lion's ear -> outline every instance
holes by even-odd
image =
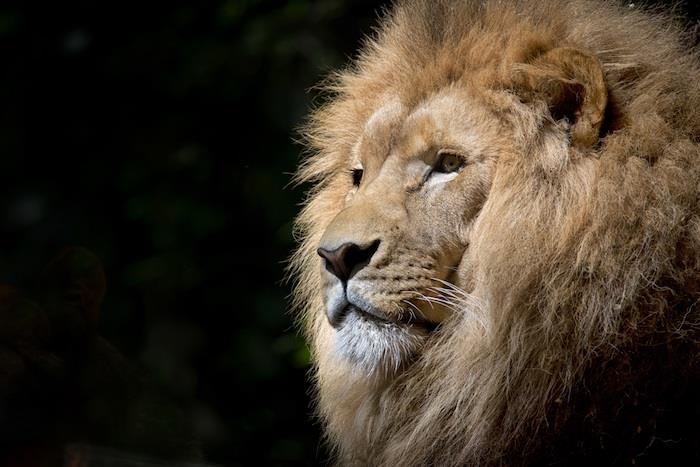
[[[594,55],[578,49],[565,47],[553,49],[525,64],[516,64],[512,78],[514,89],[524,101],[545,100],[553,117],[558,120],[565,118],[571,123],[571,144],[582,147],[591,146],[598,142],[608,100],[608,95],[601,64]]]

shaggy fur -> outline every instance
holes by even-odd
[[[388,466],[459,465],[583,464],[591,462],[652,464],[700,458],[699,402],[695,396],[700,385],[700,155],[700,68],[697,52],[688,47],[693,37],[666,14],[612,2],[580,0],[410,0],[397,3],[352,65],[329,80],[330,102],[314,112],[304,133],[312,153],[300,167],[297,180],[315,183],[297,223],[302,243],[291,263],[297,286],[294,298],[312,346],[319,413],[339,463]],[[444,296],[457,311],[430,335],[416,359],[391,377],[379,380],[329,358],[333,333],[323,312],[321,259],[314,253],[326,228],[345,205],[350,156],[370,116],[389,94],[411,109],[448,87],[521,98],[510,109],[496,109],[492,118],[507,121],[513,128],[511,153],[498,159],[487,199],[479,212],[469,248],[479,297],[461,290]],[[552,148],[542,142],[542,133],[554,125],[545,108],[519,93],[516,72],[556,47],[574,47],[591,52],[601,62],[609,99],[598,142],[577,147]]]

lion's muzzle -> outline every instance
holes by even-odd
[[[339,286],[342,287],[341,300],[335,300],[336,303],[330,304],[326,309],[326,314],[331,325],[336,329],[340,326],[352,305],[348,301],[346,297],[347,283],[356,273],[369,264],[372,258],[379,246],[381,240],[375,240],[367,244],[362,245],[352,242],[346,242],[334,249],[325,248],[322,246],[318,248],[317,252],[324,260],[324,264],[327,271],[337,278],[340,282]]]

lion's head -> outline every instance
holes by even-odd
[[[413,1],[399,2],[352,67],[334,77],[330,102],[315,112],[305,134],[314,152],[301,167],[298,179],[316,182],[298,223],[304,240],[292,263],[298,278],[296,301],[303,310],[315,361],[319,406],[329,436],[344,461],[388,465],[519,463],[560,455],[556,449],[542,450],[546,439],[576,438],[578,448],[561,448],[568,456],[589,449],[577,434],[586,424],[610,422],[590,384],[604,387],[606,396],[624,398],[635,390],[650,400],[677,389],[673,384],[650,385],[645,370],[657,367],[639,356],[666,341],[669,357],[688,374],[697,375],[697,301],[700,297],[700,98],[698,61],[680,45],[684,33],[666,17],[598,1]],[[617,455],[631,455],[653,435],[641,429]],[[691,358],[676,359],[678,345]]]

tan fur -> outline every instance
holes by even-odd
[[[632,360],[649,345],[684,345],[685,373],[699,375],[700,226],[700,69],[697,52],[688,50],[689,36],[668,16],[612,2],[577,0],[519,1],[411,0],[398,3],[352,65],[329,80],[330,102],[314,112],[304,133],[312,152],[299,169],[298,180],[314,183],[297,224],[302,243],[290,267],[298,283],[294,297],[312,347],[319,414],[341,464],[396,466],[425,465],[479,465],[527,463],[576,418],[577,399],[591,394],[590,384],[606,384],[620,362]],[[386,286],[401,297],[391,319],[413,312],[441,324],[435,332],[414,334],[404,354],[381,372],[338,355],[337,333],[326,321],[324,297],[330,279],[314,250],[332,235],[385,236],[363,280],[374,285],[372,303],[388,303]],[[433,151],[420,146],[440,138],[440,146],[452,144],[480,159],[444,187],[458,193],[435,204],[414,194],[408,155]],[[585,90],[575,99],[576,114],[567,120],[552,120],[552,102],[573,83]],[[361,158],[368,180],[354,193],[349,173]],[[411,265],[430,259],[427,283],[410,282],[420,276]],[[392,283],[369,274],[384,269],[400,278]],[[552,60],[564,47],[581,52],[574,58]],[[421,297],[444,304],[436,315]],[[444,257],[429,248],[456,249]],[[534,76],[546,76],[546,92]]]

